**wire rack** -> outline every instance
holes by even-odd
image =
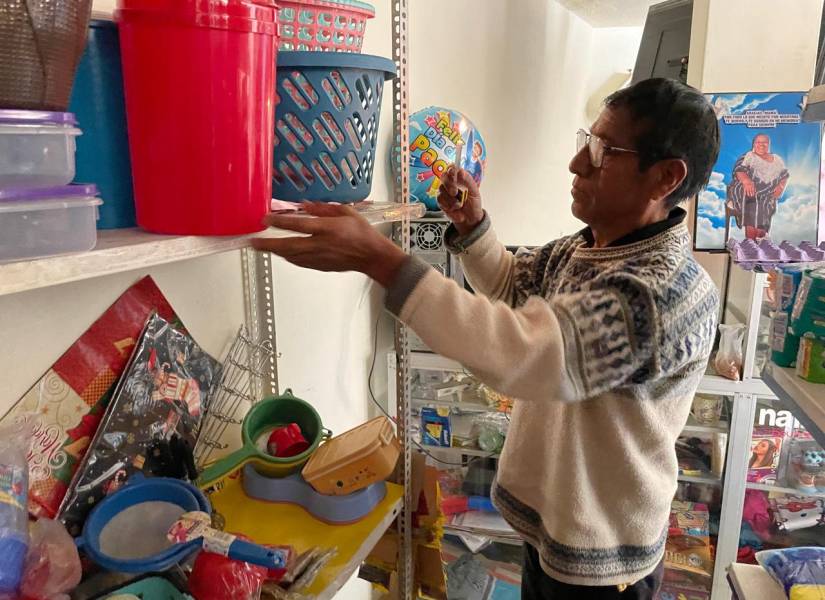
[[[241,326],[230,346],[223,361],[223,367],[217,383],[213,386],[207,411],[201,426],[194,453],[196,464],[200,469],[219,457],[230,448],[233,441],[239,439],[238,431],[247,412],[261,397],[268,366],[274,358],[274,349],[271,341],[254,339],[249,333],[246,326]]]

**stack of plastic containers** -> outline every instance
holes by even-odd
[[[68,185],[75,175],[75,139],[81,132],[76,125],[76,119],[71,113],[18,110],[0,110],[0,262],[5,262],[73,252],[90,250],[96,244],[96,228],[97,208],[101,203],[94,185]]]
[[[277,8],[268,0],[120,0],[116,16],[118,22],[137,223],[140,227],[156,233],[198,235],[233,235],[263,230],[262,219],[270,209],[275,95],[275,68],[278,37]]]

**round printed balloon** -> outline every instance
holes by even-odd
[[[410,118],[410,201],[424,203],[428,210],[440,210],[437,203],[438,190],[442,175],[449,165],[456,161],[456,152],[458,145],[462,145],[461,167],[469,172],[477,183],[481,182],[486,165],[487,152],[482,136],[468,118],[458,111],[440,107],[429,107],[413,114]]]

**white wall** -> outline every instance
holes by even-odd
[[[484,136],[488,151],[488,166],[482,186],[484,203],[503,242],[515,244],[541,244],[582,227],[570,213],[570,185],[572,177],[566,170],[575,148],[575,131],[590,124],[584,110],[586,100],[602,86],[610,74],[633,67],[641,33],[638,28],[595,29],[553,0],[524,0],[504,2],[417,0],[410,2],[410,41],[411,107],[413,111],[433,105],[455,108],[468,115]]]

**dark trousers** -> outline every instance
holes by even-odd
[[[522,579],[521,596],[522,600],[653,600],[661,584],[665,566],[662,561],[651,574],[620,592],[617,586],[585,586],[573,585],[560,582],[550,577],[542,570],[537,550],[529,544],[524,543],[525,552]]]

